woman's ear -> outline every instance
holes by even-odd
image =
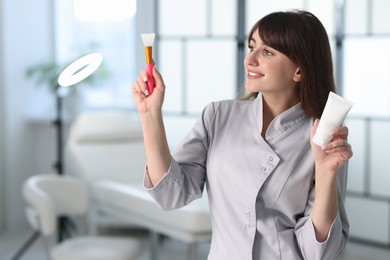
[[[301,78],[300,67],[297,67],[295,74],[294,72],[293,80],[296,82],[300,82],[301,80]]]

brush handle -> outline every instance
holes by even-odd
[[[147,64],[147,68],[148,80],[147,82],[148,86],[148,90],[150,94],[152,93],[155,86],[155,81],[153,75],[153,64]]]

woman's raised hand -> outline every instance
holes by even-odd
[[[132,91],[135,102],[140,115],[151,112],[161,111],[164,99],[165,89],[165,85],[161,75],[158,71],[154,65],[153,70],[153,74],[155,81],[155,87],[153,93],[149,93],[147,85],[147,81],[148,77],[146,70],[142,70],[133,85]]]
[[[338,127],[333,129],[331,135],[332,135],[332,139],[330,143],[322,147],[319,146],[311,142],[312,149],[317,166],[319,164],[327,169],[331,171],[336,172],[351,158],[353,154],[351,146],[348,141],[348,127]],[[311,133],[311,141],[319,124],[319,120],[316,120],[312,128]]]

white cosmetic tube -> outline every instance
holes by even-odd
[[[349,111],[352,107],[353,103],[334,93],[330,91],[328,99],[323,112],[317,129],[315,134],[313,138],[313,142],[321,147],[327,144],[331,141],[332,137],[330,134],[331,130],[341,125],[345,119]]]

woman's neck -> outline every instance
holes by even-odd
[[[300,102],[298,98],[299,97],[294,97],[283,99],[285,98],[277,97],[271,97],[263,95],[262,97],[263,109],[263,120],[262,135],[265,139],[265,135],[268,128],[270,124],[274,119],[276,117],[285,111],[289,109]]]

